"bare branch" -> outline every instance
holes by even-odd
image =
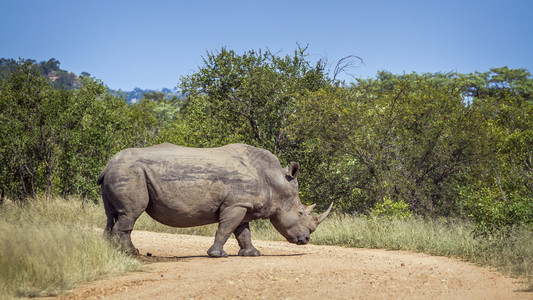
[[[362,65],[366,65],[365,64],[362,58],[358,56],[353,55],[349,55],[339,60],[335,67],[334,72],[333,80],[335,80],[340,73],[346,73],[347,75],[354,76],[353,74],[347,72],[352,68],[356,67],[357,62]]]

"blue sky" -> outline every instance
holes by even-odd
[[[524,68],[533,71],[533,1],[523,0],[482,1],[478,0],[402,1],[265,1],[158,1],[128,1],[98,0],[56,1],[0,0],[0,57],[34,59],[38,61],[56,58],[61,62],[61,68],[77,73],[87,72],[114,89],[130,90],[135,87],[155,89],[176,87],[180,76],[193,73],[201,64],[206,51],[215,51],[224,46],[239,53],[249,50],[269,49],[282,55],[293,53],[298,44],[308,46],[309,60],[327,59],[332,65],[346,55],[358,55],[366,64],[352,70],[353,75],[360,78],[374,77],[377,71],[384,70],[398,74],[416,72],[450,72],[468,73],[476,71],[484,72],[494,67]],[[352,77],[344,76],[345,80],[350,81]]]

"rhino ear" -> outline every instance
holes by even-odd
[[[291,162],[289,166],[288,167],[288,172],[289,176],[293,178],[293,179],[296,178],[299,168],[299,164],[295,162]]]

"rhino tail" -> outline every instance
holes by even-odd
[[[103,169],[101,173],[98,177],[97,182],[98,185],[101,185],[103,182],[105,175],[107,172],[109,167],[108,166],[107,164],[104,169]]]

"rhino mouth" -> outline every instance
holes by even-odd
[[[310,237],[307,235],[300,235],[302,236],[298,236],[295,242],[298,245],[304,245],[309,243]]]

